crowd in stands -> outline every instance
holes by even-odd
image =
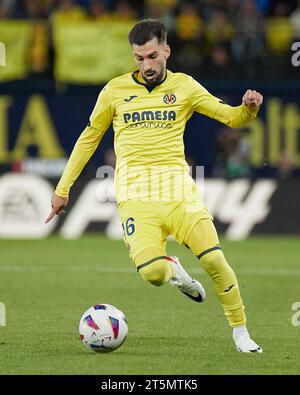
[[[54,60],[47,54],[51,48],[51,25],[57,21],[68,21],[91,20],[97,21],[124,20],[136,21],[145,18],[159,18],[166,24],[169,34],[169,41],[173,49],[173,55],[168,66],[172,69],[181,70],[196,76],[201,76],[209,79],[220,78],[235,78],[263,79],[288,77],[296,72],[291,66],[291,46],[294,41],[300,41],[300,0],[199,0],[191,1],[169,0],[17,0],[0,0],[0,19],[29,19],[41,23],[37,24],[35,41],[38,45],[37,53],[40,59],[33,64],[33,71],[42,73],[49,69],[49,63]]]

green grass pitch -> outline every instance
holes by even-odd
[[[199,263],[188,250],[170,240],[167,254],[179,256],[186,269],[203,283],[207,292],[207,300],[202,304],[195,303],[183,295],[175,288],[168,286],[157,288],[144,282],[134,270],[122,241],[112,241],[102,236],[88,235],[78,240],[63,240],[57,237],[41,240],[28,241],[0,240],[0,301],[6,305],[7,326],[0,326],[0,374],[167,374],[300,374],[299,326],[292,326],[292,304],[300,301],[300,245],[298,237],[268,237],[254,238],[241,242],[222,241],[222,246],[227,258],[237,275],[248,318],[248,327],[253,337],[263,348],[264,354],[240,354],[235,351],[230,330],[208,275],[201,270]],[[127,317],[129,328],[128,337],[122,347],[112,353],[100,354],[89,351],[79,340],[78,325],[80,317],[87,308],[97,303],[110,303],[121,309]]]

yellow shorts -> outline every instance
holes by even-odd
[[[199,220],[208,218],[212,219],[212,217],[202,201],[201,197],[197,193],[194,200],[185,200],[164,202],[162,201],[157,202],[153,201],[146,202],[141,200],[135,200],[135,199],[119,202],[118,207],[124,232],[124,240],[129,252],[131,259],[134,261],[137,255],[146,249],[153,247],[162,249],[163,254],[166,255],[167,236],[172,235],[181,244],[185,244],[189,236],[190,232]]]

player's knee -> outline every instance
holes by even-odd
[[[225,271],[232,270],[229,265],[224,256],[223,252],[220,250],[217,250],[209,252],[200,258],[200,262],[204,269],[213,277],[218,277],[221,273]]]
[[[169,278],[169,270],[166,262],[164,259],[160,259],[145,266],[139,270],[139,272],[144,280],[147,281],[156,286],[160,286],[164,284]]]
[[[197,222],[192,229],[188,237],[185,241],[188,248],[190,248],[193,253],[197,256],[210,246],[217,246],[219,243],[218,235],[216,229],[212,220],[207,218],[206,219],[202,219]]]
[[[152,247],[144,250],[139,254],[138,254],[134,260],[135,265],[144,280],[149,282],[154,285],[159,286],[164,284],[168,280],[170,275],[169,271],[170,269],[168,264],[165,258],[165,252],[163,249]]]

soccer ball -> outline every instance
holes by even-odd
[[[122,311],[111,305],[107,304],[100,304],[89,308],[83,315],[80,320],[79,327],[80,340],[91,350],[98,352],[110,352],[118,348],[122,345],[126,338],[128,331],[127,321]]]

